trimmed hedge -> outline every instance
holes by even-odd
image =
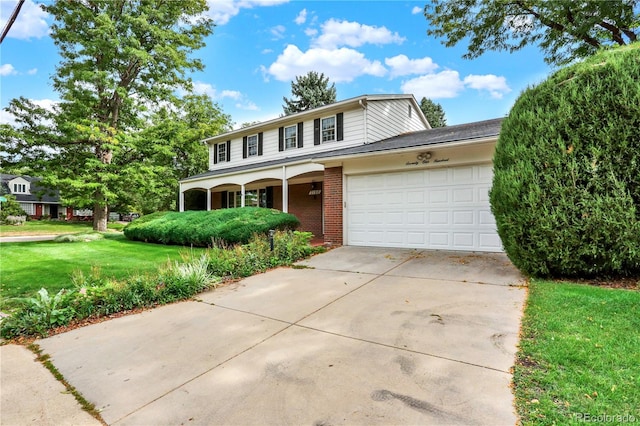
[[[299,221],[295,216],[272,209],[253,207],[245,207],[207,211],[167,212],[160,212],[143,216],[127,225],[123,230],[125,235],[128,239],[155,243],[198,246],[205,247],[217,244],[246,244],[254,234],[267,234],[269,230],[292,230],[299,226]]]
[[[542,83],[522,93],[503,123],[494,158],[494,178],[490,198],[492,209],[504,248],[511,261],[524,273],[531,276],[573,277],[634,275],[640,273],[640,43],[621,48],[603,51],[580,63],[559,70]]]

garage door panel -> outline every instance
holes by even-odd
[[[364,176],[347,177],[347,244],[460,250],[503,251],[496,230],[495,221],[491,213],[488,195],[492,179],[491,164],[390,173]]]

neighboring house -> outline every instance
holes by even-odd
[[[13,195],[20,206],[31,218],[39,219],[43,217],[49,217],[53,219],[69,219],[74,216],[72,208],[64,206],[60,203],[60,199],[58,191],[53,191],[39,185],[40,178],[36,178],[28,176],[20,176],[8,174],[1,174],[1,178],[0,193]]]
[[[230,207],[259,206],[270,207],[294,214],[301,220],[300,230],[310,231],[332,245],[348,245],[482,251],[503,251],[490,208],[488,193],[492,182],[492,158],[502,119],[431,129],[412,95],[365,95],[239,129],[204,140],[209,146],[209,171],[180,181],[180,210],[184,211],[186,196],[196,191],[204,194],[201,208],[209,210]]]

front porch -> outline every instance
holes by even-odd
[[[206,175],[196,181],[181,182],[180,193],[180,211],[191,210],[213,210],[223,208],[246,207],[250,206],[272,208],[295,215],[300,221],[299,230],[314,233],[313,244],[322,244],[325,240],[324,199],[324,166],[317,164],[305,163],[255,171],[245,171],[241,173]],[[329,240],[334,244],[338,242]]]

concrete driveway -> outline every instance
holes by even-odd
[[[198,296],[200,300],[179,303],[71,331],[36,342],[68,381],[91,402],[95,403],[107,423],[119,425],[320,425],[357,424],[404,425],[415,424],[512,425],[516,422],[510,383],[522,309],[526,294],[522,278],[504,255],[373,248],[341,247],[299,263],[304,269],[280,268]]]

